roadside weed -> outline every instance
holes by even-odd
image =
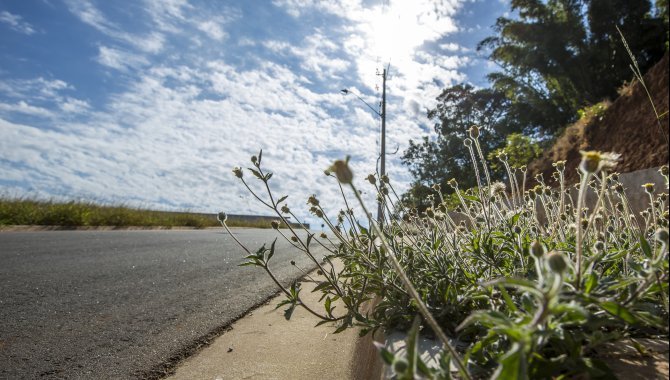
[[[303,240],[292,226],[278,234],[309,257],[317,269],[315,290],[321,293],[322,305],[306,305],[300,297],[299,283],[286,289],[274,277],[270,268],[275,242],[254,252],[244,247],[248,254],[245,265],[260,267],[270,275],[287,297],[279,306],[287,306],[287,319],[295,307],[303,307],[326,323],[335,323],[335,332],[357,325],[363,334],[378,330],[409,329],[406,356],[397,356],[381,346],[382,359],[394,369],[397,378],[493,378],[508,379],[574,377],[608,378],[614,376],[594,352],[605,343],[641,337],[668,337],[668,166],[660,170],[666,181],[664,190],[645,185],[650,207],[634,216],[619,174],[612,172],[618,158],[615,154],[583,151],[579,185],[564,184],[565,162],[557,162],[555,176],[560,186],[550,189],[540,176],[532,186],[524,168],[511,167],[502,153],[497,156],[507,173],[506,183],[492,182],[485,156],[478,143],[479,129],[474,126],[464,144],[470,151],[478,187],[472,191],[461,190],[455,180],[450,182],[457,202],[435,185],[432,206],[422,213],[401,203],[388,177],[366,176],[385,212],[383,221],[374,220],[362,201],[347,160],[337,161],[325,172],[340,189],[346,207],[330,217],[315,195],[306,200],[311,214],[323,221],[326,232],[308,232]],[[251,177],[260,183],[260,191],[251,186],[239,167],[233,172],[254,197],[277,215],[278,223],[287,224],[287,217],[297,219],[286,202],[287,196],[275,197],[269,184],[273,174],[262,170],[262,153],[252,158]],[[415,352],[417,336],[433,336],[442,342],[444,349],[437,368],[428,367]],[[361,217],[351,209],[351,195],[364,211]],[[586,203],[586,193],[594,194],[596,202]],[[370,312],[364,312],[366,303],[374,305]],[[324,258],[317,257],[317,251],[327,252]]]

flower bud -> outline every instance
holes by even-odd
[[[605,246],[604,242],[599,240],[595,242],[593,247],[595,251],[600,252],[604,250]]]
[[[501,161],[503,162],[507,160],[508,158],[507,154],[503,151],[502,151],[498,153],[497,158]]]
[[[667,229],[660,229],[660,228],[656,230],[654,237],[657,241],[667,246],[669,245],[669,233]]]
[[[278,221],[274,220],[272,221],[271,222],[271,227],[276,230],[279,228],[280,223]]]
[[[337,178],[340,183],[347,184],[351,184],[353,179],[353,174],[351,170],[348,165],[348,156],[346,160],[338,160],[333,163],[333,165],[328,169],[335,172]]]
[[[320,235],[321,238],[326,239],[327,237],[326,233],[323,233],[323,231]]]
[[[251,158],[251,162],[255,165],[257,165],[258,160],[257,156],[253,155]]]
[[[565,165],[566,161],[565,160],[561,160],[556,162],[555,162],[552,164],[557,170],[562,171],[565,169]]]
[[[547,262],[548,267],[555,273],[562,274],[567,268],[567,263],[565,258],[562,253],[556,251],[552,251],[546,256]]]
[[[369,174],[366,179],[371,183],[369,184],[375,185],[376,181],[375,176],[373,174]]]
[[[298,238],[295,236],[291,236],[291,237],[290,239],[294,242],[298,242]]]
[[[660,174],[664,176],[668,176],[669,172],[669,168],[668,165],[663,165],[659,170]]]
[[[238,178],[242,178],[243,177],[243,173],[241,168],[239,167],[235,167],[233,170],[234,175]]]
[[[319,204],[319,202],[315,195],[313,194],[308,198],[308,202],[307,203],[312,205],[314,206],[318,206]]]
[[[290,214],[290,210],[288,206],[287,205],[283,205],[281,208],[282,213],[288,214],[289,212]]]
[[[543,256],[545,252],[545,249],[543,245],[537,240],[536,240],[531,243],[530,248],[530,252],[533,256],[538,258]]]
[[[224,212],[219,212],[217,216],[217,220],[222,223],[224,223],[227,219],[227,214]]]
[[[642,186],[647,193],[649,194],[653,194],[654,192],[654,184],[652,183],[646,183],[642,185]]]
[[[470,127],[469,131],[469,135],[472,139],[476,139],[478,138],[480,134],[480,129],[476,126],[474,125]]]
[[[472,146],[472,140],[470,138],[466,138],[467,139],[464,139],[463,143],[467,148],[468,146],[468,148]]]

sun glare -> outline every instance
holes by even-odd
[[[405,1],[396,1],[373,9],[370,16],[370,37],[373,53],[383,60],[398,59],[410,56],[427,40],[432,39],[441,34],[439,20],[429,2]]]

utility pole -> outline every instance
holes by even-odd
[[[385,185],[382,179],[386,174],[385,165],[385,157],[386,151],[385,147],[386,119],[386,89],[387,69],[385,68],[382,73],[383,86],[382,87],[381,116],[381,140],[380,144],[381,148],[380,157],[380,192],[385,186]],[[383,225],[384,217],[384,205],[383,198],[384,194],[382,192],[382,198],[378,205],[377,221],[380,227]]]
[[[369,104],[357,94],[345,88],[340,91],[345,95],[352,94],[355,96],[371,110],[381,118],[381,130],[380,155],[379,159],[380,163],[379,181],[380,191],[381,193],[386,186],[382,178],[386,175],[385,163],[386,147],[385,141],[386,127],[386,85],[387,75],[391,64],[388,64],[381,74],[377,71],[376,75],[381,75],[383,80],[382,98],[381,105],[381,113]],[[379,202],[378,207],[377,220],[380,227],[382,226],[384,219],[384,211],[383,198],[384,194],[382,192],[382,202]]]

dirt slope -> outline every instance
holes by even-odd
[[[615,171],[623,173],[667,164],[669,156],[668,143],[669,126],[668,109],[668,53],[643,76],[659,115],[665,113],[661,118],[661,128],[658,124],[650,102],[643,87],[637,82],[626,89],[623,94],[613,102],[601,117],[594,117],[587,121],[581,120],[567,128],[557,140],[552,148],[544,152],[543,156],[528,166],[532,176],[542,172],[545,180],[550,180],[553,170],[552,163],[559,160],[566,160],[566,178],[569,183],[577,182],[579,177],[576,169],[581,159],[579,150],[595,150],[620,153],[622,157]]]

